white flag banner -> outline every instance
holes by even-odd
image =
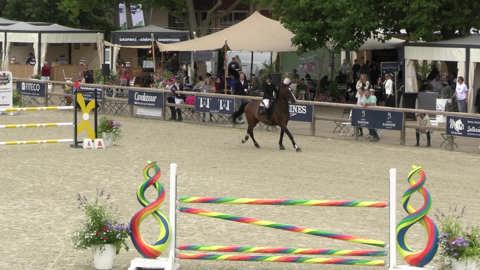
[[[126,7],[125,3],[119,3],[119,25],[121,29],[127,29],[128,27],[127,22],[127,18]]]
[[[132,17],[132,23],[133,27],[138,27],[145,26],[144,17],[143,13],[142,6],[141,4],[131,4],[130,7],[131,19]]]

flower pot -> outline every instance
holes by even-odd
[[[114,141],[114,137],[112,133],[102,132],[102,138],[104,141],[104,143],[106,147],[110,147],[113,146]]]
[[[95,269],[100,270],[107,270],[112,269],[114,260],[116,254],[116,250],[114,245],[110,244],[107,244],[103,245],[97,245],[93,247],[94,256],[93,261]]]
[[[452,269],[455,270],[476,270],[476,261],[472,259],[463,259],[459,260],[453,260],[452,263]]]

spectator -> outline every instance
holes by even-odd
[[[203,93],[214,93],[215,91],[215,84],[210,73],[207,73],[206,75],[206,79],[204,80],[203,85],[200,90]],[[202,113],[202,121],[205,122],[205,120],[207,113]],[[209,113],[209,119],[211,123],[213,121],[213,117],[212,113]]]
[[[360,64],[359,64],[357,59],[354,60],[354,65],[352,66],[352,70],[353,82],[355,82],[359,79],[360,75],[360,71],[361,67]]]
[[[167,81],[167,87],[171,92],[172,96],[168,97],[167,101],[176,105],[180,105],[184,103],[184,100],[182,95],[176,91],[183,90],[183,86],[184,85],[180,84],[180,79],[177,79],[173,78]],[[182,113],[181,108],[173,106],[170,106],[171,116],[170,120],[182,121]]]
[[[306,99],[306,92],[307,88],[305,83],[305,79],[303,78],[301,79],[300,79],[297,85],[296,98],[302,100]]]
[[[464,82],[464,78],[460,75],[457,80],[455,94],[455,96],[457,100],[458,110],[460,112],[467,112],[467,103],[468,93],[468,89],[465,83]]]
[[[238,89],[242,92],[239,92],[234,94],[241,95],[246,95],[248,94],[249,86],[248,82],[246,78],[246,75],[242,72],[240,72],[239,79],[240,88]]]
[[[193,86],[193,91],[195,91],[204,92],[201,90],[203,90],[205,83],[205,82],[202,76],[198,76],[198,80],[194,87]]]
[[[232,76],[237,80],[238,80],[240,75],[239,73],[241,70],[240,64],[238,62],[236,57],[232,57],[232,59],[230,63],[228,65],[228,73],[229,77],[233,77]]]
[[[320,92],[327,92],[329,84],[328,76],[326,75],[322,77],[319,83],[319,88]]]
[[[215,92],[218,93],[224,93],[226,91],[225,88],[223,77],[224,76],[218,76],[216,77],[215,78]]]
[[[370,106],[375,106],[377,101],[377,99],[374,94],[375,90],[373,89],[368,90],[370,91],[364,91],[364,95],[361,100],[360,103],[361,106],[369,107]],[[375,142],[379,141],[379,136],[376,129],[370,128],[369,127],[369,131],[370,141]]]
[[[426,134],[427,138],[427,147],[431,147],[430,124],[430,120],[428,116],[424,113],[421,113],[417,115],[417,123],[418,127],[416,130],[416,146],[419,147],[420,133],[422,133]]]
[[[347,82],[350,69],[350,66],[346,59],[344,60],[340,68],[339,75],[339,82],[341,83],[345,83]]]
[[[451,98],[454,93],[452,88],[449,84],[447,75],[445,74],[443,74],[441,79],[440,98]]]
[[[46,60],[44,63],[41,69],[41,80],[50,80],[51,68]]]
[[[315,83],[311,78],[310,74],[307,73],[305,76],[305,82],[307,87],[307,91],[308,99],[311,100],[315,100],[316,92],[316,87]]]
[[[30,52],[26,60],[26,64],[29,65],[34,65],[36,64],[36,60],[34,54],[31,52]]]
[[[392,76],[390,74],[386,74],[385,76],[385,80],[384,85],[386,98],[385,99],[386,106],[391,107],[395,107],[395,98],[394,93]]]
[[[384,82],[381,77],[378,77],[374,86],[375,91],[375,95],[377,98],[377,105],[382,103],[385,101],[384,86]]]
[[[356,94],[357,102],[364,93],[362,92],[368,91],[370,88],[370,83],[367,78],[367,75],[365,74],[361,74],[359,79],[356,84],[356,89],[357,93]]]

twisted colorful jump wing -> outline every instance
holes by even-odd
[[[149,162],[145,167],[143,171],[144,178],[146,181],[137,188],[137,199],[144,208],[138,211],[132,218],[130,222],[131,238],[134,245],[140,254],[141,253],[144,257],[151,258],[157,258],[167,247],[170,235],[169,228],[169,223],[166,216],[158,209],[165,198],[165,191],[163,185],[158,182],[161,175],[160,169],[156,162]],[[141,222],[149,215],[153,215],[153,216],[159,224],[159,234],[157,240],[157,242],[152,245],[146,243],[141,234],[140,227]],[[145,198],[145,192],[151,185],[157,190],[157,199],[151,203]],[[153,169],[153,176],[149,173]]]
[[[243,204],[266,205],[277,205],[300,206],[326,206],[349,207],[368,207],[385,208],[387,205],[387,203],[382,201],[365,201],[355,200],[351,201],[343,200],[303,200],[281,199],[263,199],[243,198],[221,197],[196,197],[184,196],[179,199],[180,202],[187,203],[199,203],[222,204]]]
[[[191,245],[182,245],[177,248],[181,250],[197,251],[220,252],[254,253],[284,254],[309,255],[320,255],[343,256],[386,256],[386,251],[370,250],[348,250],[326,249],[318,249],[298,248],[276,247],[266,247],[244,246],[213,246]]]
[[[231,255],[217,254],[203,253],[197,254],[181,253],[176,256],[180,259],[199,260],[233,261],[246,261],[269,262],[297,263],[322,264],[356,265],[357,266],[384,266],[384,260],[369,260],[359,259],[337,258],[319,258],[315,257],[293,256],[275,256],[253,255]]]
[[[254,225],[295,232],[307,234],[341,240],[351,242],[375,246],[383,247],[386,245],[383,241],[361,238],[349,235],[339,234],[315,229],[305,228],[299,227],[292,225],[277,223],[271,221],[261,220],[256,219],[247,217],[236,216],[228,214],[216,212],[213,212],[195,208],[182,207],[178,210],[181,212],[198,215],[221,219],[228,220],[236,222],[245,223]]]
[[[404,209],[409,215],[401,220],[397,227],[397,247],[399,250],[401,255],[409,265],[421,267],[427,264],[433,259],[438,247],[438,229],[431,219],[427,216],[432,204],[429,192],[423,187],[426,181],[426,175],[422,168],[418,166],[413,166],[411,171],[408,177],[408,181],[411,186],[402,196],[402,205]],[[405,237],[408,230],[417,222],[423,225],[427,233],[428,238],[426,247],[422,250],[416,252],[411,249],[406,242]],[[413,208],[409,202],[411,195],[415,192],[419,192],[423,196],[424,202],[421,208],[417,209]],[[416,175],[420,176],[418,180],[413,179]]]

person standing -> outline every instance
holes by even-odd
[[[394,93],[392,76],[390,74],[386,74],[385,77],[384,87],[385,91],[385,96],[386,94],[385,101],[385,105],[388,107],[395,107],[395,100]]]
[[[360,105],[365,107],[374,106],[376,105],[377,101],[377,99],[374,94],[375,90],[373,89],[369,89],[371,90],[364,91],[364,96],[361,98]],[[379,136],[376,129],[373,128],[369,128],[370,141],[375,142],[379,141]]]
[[[418,127],[416,130],[416,144],[417,148],[420,144],[419,145],[420,139],[420,133],[422,133],[426,134],[427,140],[427,147],[431,147],[431,139],[430,130],[431,126],[429,117],[425,113],[421,113],[417,115],[417,123]]]
[[[44,61],[44,63],[41,69],[41,80],[50,80],[51,70],[51,69],[47,61]]]
[[[228,74],[231,78],[232,76],[237,80],[238,80],[240,75],[239,73],[241,70],[240,65],[238,62],[236,57],[232,57],[232,59],[230,63],[228,65]]]
[[[464,78],[460,75],[457,80],[456,87],[455,96],[457,100],[458,110],[460,112],[467,112],[467,104],[468,92],[468,88],[466,84],[464,82]]]

